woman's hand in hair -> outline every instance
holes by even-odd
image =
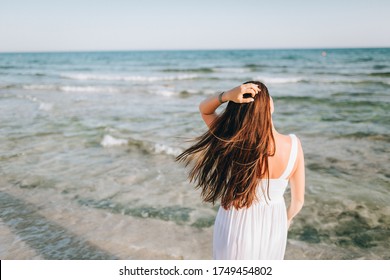
[[[260,89],[258,85],[253,83],[249,83],[247,84],[243,84],[236,87],[230,90],[225,92],[223,95],[223,101],[231,101],[237,103],[249,103],[254,101],[254,99],[255,95],[259,93]],[[250,94],[250,97],[244,97],[244,94]]]

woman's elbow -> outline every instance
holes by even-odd
[[[303,207],[304,203],[304,198],[299,198],[301,199],[294,199],[293,203],[295,204],[297,208],[301,209]]]
[[[202,114],[202,108],[203,106],[201,102],[198,107],[200,113],[201,112]]]
[[[199,111],[202,115],[207,115],[205,111],[205,107],[203,103],[204,102],[200,103],[198,107]]]

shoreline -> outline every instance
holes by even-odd
[[[117,214],[108,213],[98,209],[92,209],[78,205],[74,202],[69,201],[52,189],[46,191],[47,200],[42,201],[40,195],[32,194],[26,197],[24,191],[2,180],[0,180],[2,186],[8,186],[0,188],[0,200],[6,197],[10,204],[7,209],[7,213],[12,212],[12,203],[15,207],[14,213],[31,211],[31,213],[23,223],[28,223],[27,227],[21,230],[17,228],[18,224],[8,219],[2,214],[0,225],[0,242],[2,246],[0,253],[0,259],[23,259],[27,260],[42,259],[120,259],[124,260],[159,259],[183,259],[194,260],[199,259],[212,260],[212,239],[213,227],[203,228],[195,228],[187,225],[181,226],[174,223],[155,219],[145,219]],[[285,260],[348,259],[351,251],[332,245],[310,243],[293,239],[288,239]],[[54,243],[46,246],[45,233],[41,236],[25,233],[34,223],[39,224],[50,231],[59,233]],[[379,259],[372,254],[364,258],[359,257],[351,259]],[[88,258],[84,250],[91,251]],[[65,242],[75,247],[69,249]],[[163,237],[161,233],[160,228],[164,228]],[[57,251],[63,250],[62,254]],[[84,251],[84,255],[80,255]]]

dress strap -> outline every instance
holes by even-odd
[[[290,135],[292,141],[292,145],[288,162],[286,169],[280,177],[280,179],[287,179],[287,178],[290,174],[291,173],[295,163],[297,156],[298,151],[297,138],[295,134],[289,134],[289,137]]]

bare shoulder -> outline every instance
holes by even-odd
[[[296,136],[294,137],[298,140],[297,141],[299,147],[301,145],[301,141],[299,137],[295,133],[291,133],[287,135],[283,135],[284,137],[289,138],[290,138],[290,135]]]
[[[278,140],[282,142],[289,143],[291,143],[291,139],[290,134],[286,134],[276,133],[278,134],[274,134],[274,137]],[[298,138],[297,136],[298,142],[300,142]],[[294,135],[296,136],[295,133]],[[293,134],[292,132],[291,134]]]
[[[289,135],[293,135],[296,137],[298,146],[298,152],[301,153],[302,151],[302,146],[300,138],[294,133],[286,134],[277,133],[277,135],[275,135],[275,140],[281,144],[283,146],[287,148],[291,147],[291,136]]]
[[[302,146],[300,138],[295,134],[294,134],[297,140],[298,146],[300,148],[302,148]]]
[[[298,152],[298,157],[303,157],[303,151],[302,144],[300,138],[296,135],[294,134],[297,140]]]

